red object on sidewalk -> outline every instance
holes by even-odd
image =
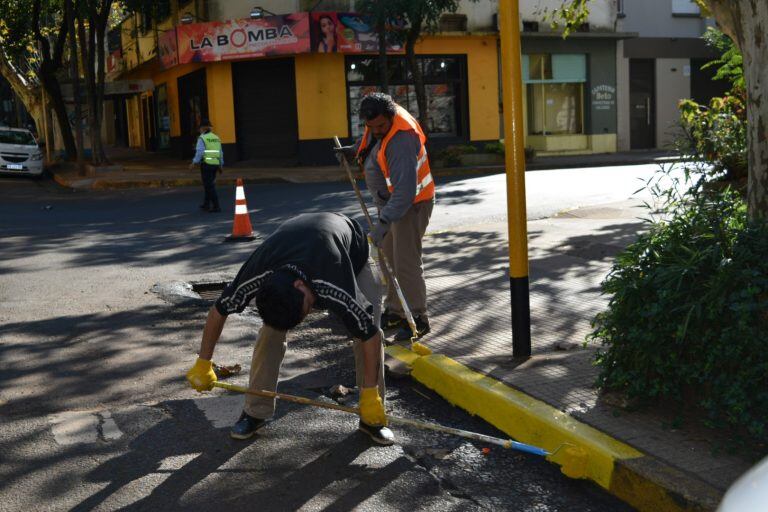
[[[255,239],[251,224],[246,201],[242,179],[238,177],[236,187],[235,213],[234,217],[232,233],[226,237],[225,241],[249,241]]]

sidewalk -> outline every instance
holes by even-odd
[[[692,423],[672,429],[672,415],[658,410],[631,412],[609,405],[593,388],[599,370],[592,363],[597,347],[582,345],[594,315],[606,307],[608,298],[600,295],[600,285],[618,251],[633,240],[642,225],[637,219],[644,210],[629,202],[573,210],[557,217],[529,222],[532,358],[520,363],[512,359],[506,223],[465,227],[428,236],[425,242],[425,260],[432,332],[423,340],[435,353],[422,358],[399,347],[388,347],[387,354],[411,365],[411,375],[455,404],[489,421],[515,439],[553,450],[566,441],[578,447],[560,452],[551,459],[572,474],[591,479],[639,510],[714,510],[727,487],[752,464],[736,456],[713,455],[713,433]]]
[[[201,186],[199,169],[190,170],[188,161],[160,154],[155,154],[134,150],[113,150],[109,153],[118,168],[96,172],[93,176],[81,176],[73,163],[66,163],[54,166],[50,170],[53,178],[59,185],[69,188],[102,190],[117,189]],[[347,177],[340,166],[271,167],[267,168],[237,165],[225,167],[222,175],[217,178],[217,186],[233,185],[239,177],[246,183],[270,183],[281,182],[304,183],[338,181],[346,181]],[[539,157],[525,165],[529,171],[550,169],[668,162],[676,158],[672,153],[660,151],[632,151],[619,153],[550,157]],[[438,168],[432,171],[437,176],[479,175],[504,172],[504,166],[490,165],[485,166]]]

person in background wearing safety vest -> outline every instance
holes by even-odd
[[[377,92],[366,95],[361,101],[359,112],[365,126],[363,137],[355,144],[337,149],[347,158],[354,158],[363,165],[365,180],[379,212],[378,220],[370,234],[375,245],[384,251],[402,288],[406,301],[414,316],[419,338],[428,333],[430,329],[427,313],[426,285],[423,273],[422,252],[422,241],[432,213],[435,197],[435,187],[426,150],[426,135],[415,118],[386,94]],[[389,285],[381,322],[383,329],[398,328],[393,340],[401,341],[410,339],[412,335],[394,288]]]
[[[201,122],[200,129],[200,135],[197,141],[195,155],[189,169],[194,169],[195,165],[200,164],[201,176],[205,194],[204,197],[204,202],[200,205],[200,209],[210,212],[221,212],[217,193],[215,187],[216,172],[221,173],[224,162],[222,146],[220,138],[212,132],[212,127],[210,122],[206,118]]]

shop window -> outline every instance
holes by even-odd
[[[465,95],[466,83],[466,65],[463,56],[417,56],[418,62],[424,77],[429,113],[429,125],[426,131],[433,137],[460,138],[467,132],[462,112],[466,105]],[[346,63],[347,75],[347,88],[351,122],[350,131],[352,137],[357,138],[363,134],[364,126],[358,115],[360,100],[368,93],[377,91],[380,80],[377,57],[347,57]],[[404,57],[400,56],[388,56],[388,64],[389,92],[395,101],[417,118],[419,113],[413,81]]]
[[[523,77],[526,84],[528,121],[528,131],[529,135],[580,134],[584,132],[583,114],[584,106],[584,85],[586,81],[586,56],[582,54],[532,54],[523,56]]]

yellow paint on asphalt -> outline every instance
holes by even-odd
[[[562,466],[562,471],[568,476],[576,478],[587,478],[594,481],[606,489],[610,489],[614,468],[614,461],[642,457],[642,453],[581,422],[547,404],[473,370],[445,356],[437,354],[422,357],[401,347],[391,346],[386,349],[387,353],[412,367],[412,376],[421,383],[432,389],[450,402],[487,421],[518,441],[541,447],[553,453],[561,446],[567,445],[548,459]]]

